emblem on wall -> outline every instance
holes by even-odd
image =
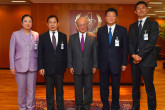
[[[76,22],[79,17],[86,17],[88,20],[88,34],[93,35],[91,36],[96,36],[99,26],[100,27],[105,24],[102,19],[103,19],[104,15],[104,11],[77,11],[77,12],[75,11],[70,13],[75,15],[71,16],[71,23],[70,21],[71,25],[70,23],[71,34],[73,34],[77,32],[76,27]],[[74,26],[73,24],[74,21]],[[74,16],[74,20],[73,18]]]

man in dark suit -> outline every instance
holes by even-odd
[[[47,18],[47,25],[49,29],[50,30],[40,35],[39,39],[38,56],[38,61],[39,73],[45,77],[46,89],[46,96],[47,106],[47,110],[54,110],[54,85],[56,88],[56,101],[58,110],[64,110],[63,91],[63,82],[64,72],[66,71],[67,63],[67,40],[66,35],[58,31],[57,32],[58,22],[58,18],[54,15],[52,15]]]
[[[155,88],[153,82],[153,78],[155,66],[157,66],[156,59],[156,52],[155,47],[159,34],[159,30],[158,23],[154,21],[150,20],[146,17],[147,15],[148,9],[147,4],[143,1],[139,1],[135,6],[135,13],[136,13],[138,17],[138,21],[130,25],[129,32],[129,54],[130,58],[129,61],[131,65],[131,69],[133,82],[133,90],[132,94],[133,98],[133,105],[132,110],[139,110],[140,108],[140,86],[141,74],[143,77],[145,86],[147,94],[148,100],[148,109],[151,110],[156,110],[156,97]]]
[[[108,24],[98,29],[97,35],[98,43],[98,57],[99,61],[100,77],[100,88],[101,98],[103,105],[103,110],[108,110],[110,109],[110,105],[108,100],[109,96],[109,87],[110,77],[111,75],[112,93],[112,97],[111,110],[118,110],[120,109],[119,102],[119,97],[120,81],[121,71],[125,71],[126,69],[127,62],[128,58],[128,54],[127,33],[127,29],[123,27],[116,24],[117,18],[117,14],[118,16],[117,10],[113,8],[110,8],[106,10],[105,15],[105,19],[107,23]]]
[[[74,76],[75,95],[75,99],[77,107],[77,110],[81,110],[82,108],[86,110],[90,110],[90,105],[92,102],[93,95],[92,88],[93,73],[95,73],[98,65],[97,46],[97,42],[95,37],[92,37],[87,34],[88,25],[88,21],[85,17],[81,17],[76,21],[77,25],[77,28],[79,32],[70,36],[70,38],[68,48],[68,68],[70,68],[70,72],[75,75]],[[83,85],[84,87],[84,105],[83,102]]]

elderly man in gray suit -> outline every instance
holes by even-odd
[[[95,73],[98,65],[97,45],[97,42],[95,37],[90,36],[87,34],[88,26],[88,20],[84,17],[79,17],[76,22],[77,26],[77,30],[80,31],[70,36],[69,44],[68,49],[68,68],[70,68],[70,72],[75,75],[74,76],[75,95],[75,99],[77,107],[76,110],[82,110],[80,109],[90,110],[90,105],[92,102],[92,87],[93,73]],[[84,105],[83,102],[83,86],[84,88]]]

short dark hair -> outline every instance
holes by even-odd
[[[32,16],[31,16],[27,14],[26,14],[22,16],[21,22],[23,22],[23,19],[26,17],[30,17],[32,20],[33,22]]]
[[[106,16],[108,12],[115,12],[117,17],[118,15],[118,13],[116,9],[114,8],[110,8],[105,11],[105,16]]]
[[[147,7],[148,7],[147,3],[144,1],[141,1],[137,2],[135,6],[135,11],[136,9],[139,4],[143,4]]]
[[[50,15],[47,19],[47,24],[50,18],[55,18],[57,21],[58,24],[58,17],[54,15]]]

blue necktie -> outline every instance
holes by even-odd
[[[110,26],[109,31],[109,44],[111,44],[112,35],[111,30],[112,28]]]

